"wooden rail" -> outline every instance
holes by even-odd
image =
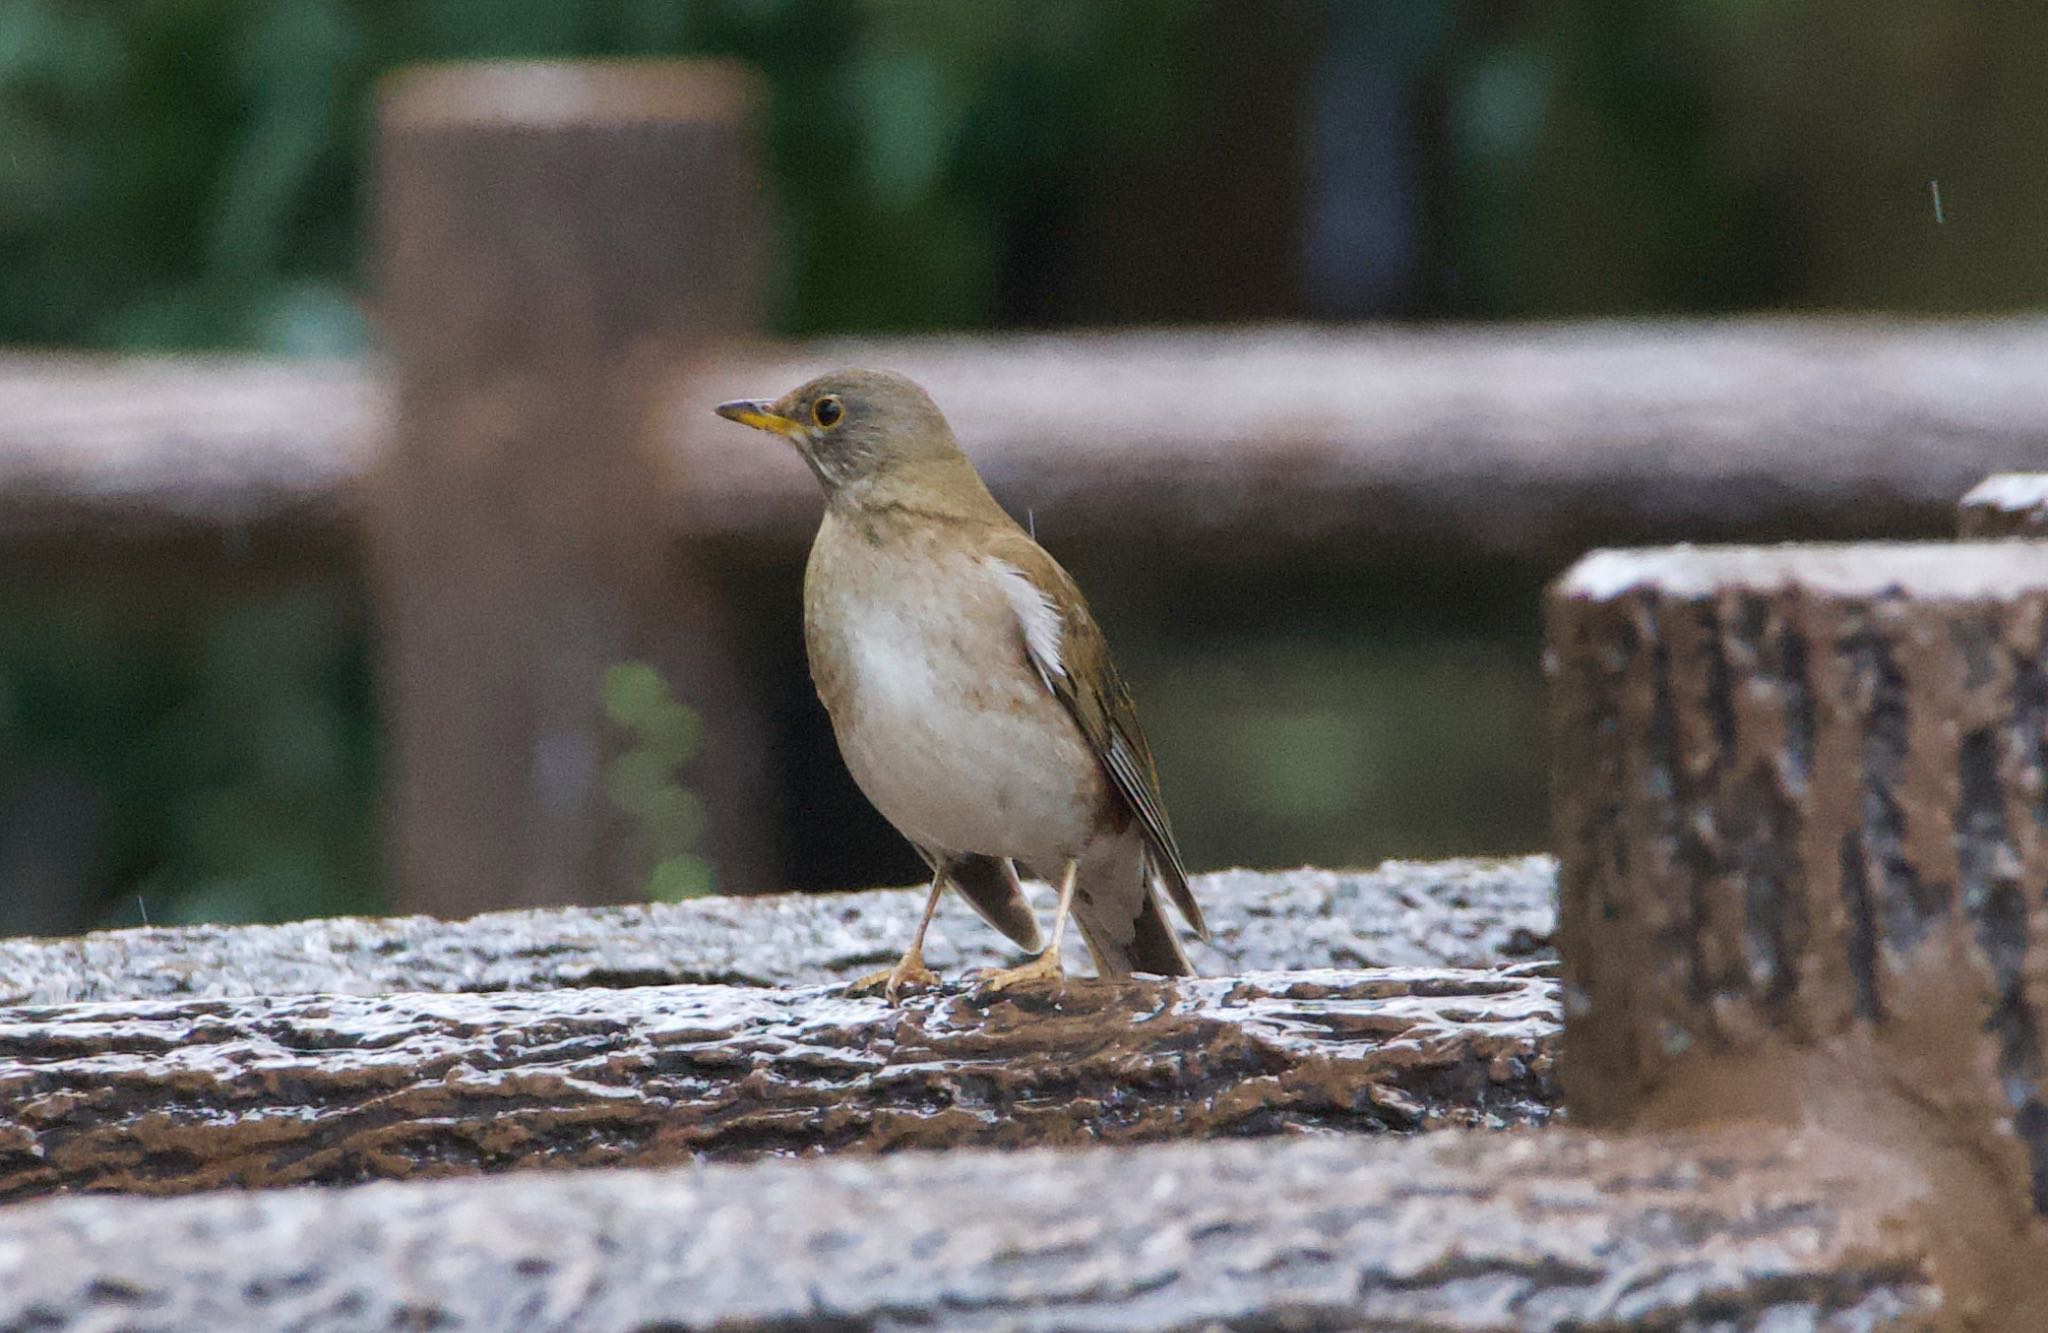
[[[1035,1153],[950,1152],[663,1171],[618,1170],[153,1199],[67,1198],[0,1210],[0,1328],[294,1329],[311,1327],[492,1329],[1093,1328],[1463,1329],[1469,1333],[1563,1333],[1567,1330],[2022,1328],[2009,1305],[1974,1306],[1978,1322],[1936,1323],[1970,1296],[1940,1287],[1928,1270],[1929,1226],[1880,1220],[1916,1182],[1891,1180],[1816,1125],[1789,1141],[1740,1129],[1601,1140],[1563,1130],[1507,1135],[1438,1134],[1396,1142],[1275,1140]]]
[[[1542,1123],[1551,1114],[1556,982],[1496,970],[1387,969],[1256,974],[1172,983],[1071,981],[1060,996],[985,997],[963,982],[895,1006],[846,999],[841,986],[771,989],[708,985],[501,994],[269,997],[0,1011],[0,1202],[66,1192],[171,1193],[597,1165],[655,1166],[827,1153],[1397,1131]]]
[[[1846,536],[1941,530],[1957,497],[1989,472],[2048,464],[2048,321],[1953,323],[1786,319],[1659,323],[1603,322],[1476,329],[1282,328],[841,341],[796,347],[729,348],[692,361],[668,395],[655,427],[676,466],[675,533],[789,548],[807,539],[818,502],[796,461],[709,415],[708,404],[731,394],[780,391],[816,369],[841,364],[897,365],[928,383],[1003,498],[1047,526],[1071,532],[1172,526],[1192,539],[1297,536],[1321,540],[1412,530],[1432,516],[1472,521],[1431,530],[1437,540],[1513,552],[1655,528],[1814,530]],[[63,534],[108,540],[170,532],[354,522],[392,425],[389,384],[372,365],[217,358],[122,358],[0,354],[0,540]]]
[[[1175,549],[1418,539],[1433,545],[1563,562],[1589,544],[1651,538],[1939,535],[1951,528],[1954,499],[1988,472],[2048,456],[2048,320],[1910,324],[1880,320],[1756,319],[1433,328],[1280,328],[848,342],[720,356],[694,364],[663,419],[687,483],[677,513],[688,533],[773,544],[807,536],[816,508],[810,479],[792,457],[726,430],[707,410],[720,397],[776,392],[827,366],[865,363],[900,367],[931,389],[998,495],[1053,537],[1162,535]]]

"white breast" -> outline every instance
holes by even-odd
[[[906,837],[935,850],[1009,856],[1050,874],[1087,844],[1101,791],[1097,766],[1070,717],[1024,652],[1026,630],[1000,572],[962,555],[937,566],[919,552],[872,558],[885,567],[864,572],[862,597],[838,599],[841,610],[825,619],[814,652],[838,652],[850,678],[832,720],[850,770],[871,801]]]

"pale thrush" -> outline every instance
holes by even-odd
[[[930,397],[913,381],[888,371],[846,370],[819,377],[776,400],[725,402],[718,414],[791,440],[824,488],[827,505],[805,569],[803,625],[812,674],[848,767],[860,788],[933,868],[932,885],[916,935],[898,965],[861,983],[890,994],[938,980],[923,964],[922,942],[946,884],[952,882],[989,923],[1027,949],[1040,949],[1039,925],[1018,884],[1017,866],[1061,887],[1050,939],[1034,961],[989,977],[991,988],[1063,977],[1059,942],[1071,911],[1103,976],[1193,971],[1154,888],[1162,887],[1197,934],[1208,935],[1167,819],[1151,754],[1101,632],[1070,576],[994,500]]]

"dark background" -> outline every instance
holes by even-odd
[[[409,62],[495,57],[730,53],[761,68],[774,88],[769,151],[783,268],[773,326],[785,334],[1291,320],[1459,320],[1776,310],[1988,313],[2039,306],[2048,287],[2047,8],[1915,0],[1632,0],[1311,2],[676,0],[0,0],[0,342],[143,352],[234,350],[289,357],[366,355],[373,345],[361,260],[370,115],[378,77]],[[162,590],[114,554],[101,560],[14,558],[0,595],[0,931],[138,920],[271,919],[381,906],[377,731],[362,588],[320,572]],[[1170,551],[1063,551],[1106,621],[1139,694],[1190,858],[1200,867],[1528,850],[1544,840],[1535,597],[1549,564],[1364,545],[1308,561],[1181,569]],[[914,862],[867,813],[841,799],[836,825],[785,831],[789,882],[814,887],[910,876]],[[795,672],[763,686],[783,718],[778,763],[803,770],[834,763]]]

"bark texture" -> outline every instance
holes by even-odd
[[[1308,972],[1169,983],[1070,982],[1064,991],[990,1000],[961,989],[918,998],[899,1008],[832,989],[796,991],[707,986],[485,995],[290,998],[106,1004],[0,1010],[0,1200],[81,1189],[163,1193],[456,1174],[539,1166],[652,1165],[785,1154],[1159,1140],[1531,1123],[1550,1115],[1555,982],[1509,971]]]
[[[1986,478],[1965,495],[1959,505],[1959,535],[1966,540],[2048,537],[2048,473],[2003,473]]]
[[[1732,1078],[1746,1059],[1801,1047],[1839,1054],[1858,1072],[1808,1066],[1799,1077],[1880,1079],[1944,1111],[1947,1135],[1967,1137],[2048,1207],[2048,1107],[2041,1084],[2048,994],[2048,546],[1993,543],[1598,553],[1555,587],[1548,608],[1554,688],[1555,830],[1562,862],[1560,932],[1570,1036],[1564,1073],[1570,1107],[1589,1124],[1624,1120],[1650,1109],[1670,1083],[1720,1059]]]
[[[1660,1333],[1833,1333],[1931,1325],[1939,1304],[1920,1227],[1878,1224],[1881,1183],[1812,1136],[1759,1143],[1751,1133],[1675,1134],[1611,1142],[1555,1131],[1384,1142],[1186,1144],[1090,1153],[932,1154],[658,1172],[631,1171],[138,1201],[78,1198],[0,1210],[0,1328],[457,1329],[1127,1328],[1656,1330]]]
[[[787,987],[851,980],[894,962],[911,937],[922,901],[921,888],[839,894],[704,898],[679,904],[498,912],[452,923],[427,917],[322,919],[271,926],[129,929],[61,939],[0,939],[0,1003],[43,1005],[146,998],[483,991],[700,983]],[[1555,920],[1555,861],[1542,857],[1387,863],[1372,871],[1224,871],[1195,877],[1196,892],[1213,929],[1212,943],[1187,942],[1192,959],[1205,975],[1327,967],[1479,968],[1549,959]],[[949,898],[931,932],[927,961],[947,975],[1015,961],[1006,944],[955,898]],[[1051,896],[1044,886],[1029,886],[1043,908]]]

